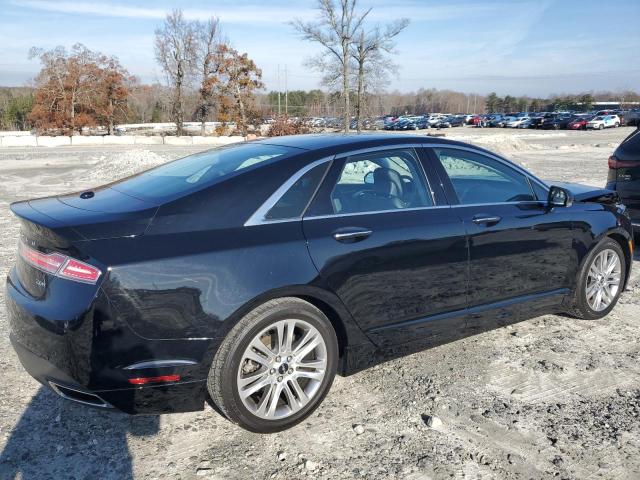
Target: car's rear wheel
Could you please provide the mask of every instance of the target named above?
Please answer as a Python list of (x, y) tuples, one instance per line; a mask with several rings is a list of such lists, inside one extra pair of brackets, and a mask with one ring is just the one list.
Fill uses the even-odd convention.
[(614, 125), (614, 128), (618, 128), (620, 125), (617, 121)]
[(277, 432), (291, 427), (305, 419), (321, 402), (330, 388), (336, 372), (338, 353), (336, 334), (327, 318), (318, 308), (298, 298), (288, 297), (269, 301), (250, 312), (230, 331), (217, 352), (209, 375), (207, 384), (212, 400), (227, 418), (248, 430), (261, 433)]
[(599, 243), (587, 257), (580, 271), (574, 295), (574, 303), (571, 313), (580, 318), (589, 319), (598, 319), (607, 315), (614, 307), (617, 302), (622, 291), (627, 270), (626, 259), (621, 247), (615, 240), (608, 238)]
[(604, 124), (599, 124), (599, 127), (597, 127), (601, 130), (604, 129)]

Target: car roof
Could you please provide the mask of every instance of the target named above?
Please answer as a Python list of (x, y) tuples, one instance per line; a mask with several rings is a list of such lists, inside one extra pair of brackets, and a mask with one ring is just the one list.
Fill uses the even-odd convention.
[(355, 133), (351, 134), (316, 134), (298, 135), (275, 137), (257, 140), (257, 143), (290, 147), (306, 150), (318, 150), (323, 149), (334, 150), (336, 153), (344, 150), (364, 148), (387, 145), (396, 145), (416, 143), (421, 143), (425, 144), (434, 143), (445, 143), (455, 145), (463, 145), (462, 143), (438, 137), (423, 136), (404, 134), (380, 134), (370, 133), (360, 134)]

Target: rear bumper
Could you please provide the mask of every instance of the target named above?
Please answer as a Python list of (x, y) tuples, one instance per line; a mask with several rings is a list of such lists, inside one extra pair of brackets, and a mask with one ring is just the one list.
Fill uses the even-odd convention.
[(202, 410), (206, 393), (206, 381), (204, 380), (153, 386), (105, 390), (91, 390), (81, 385), (66, 373), (20, 344), (12, 334), (10, 337), (11, 343), (27, 373), (61, 397), (79, 404), (102, 409), (116, 409), (129, 414), (155, 414), (184, 412)]
[[(14, 268), (10, 273), (6, 285), (6, 303), (11, 342), (22, 364), (30, 375), (62, 397), (79, 403), (101, 408), (114, 408), (130, 414), (154, 414), (202, 410), (206, 397), (206, 379), (217, 342), (209, 338), (153, 340), (140, 337), (118, 315), (104, 293), (100, 292), (86, 309), (68, 312), (56, 305), (46, 294), (39, 298), (32, 297), (22, 288)], [(165, 376), (179, 374), (180, 380), (170, 383), (153, 383), (142, 386), (134, 386), (128, 381), (133, 378)]]

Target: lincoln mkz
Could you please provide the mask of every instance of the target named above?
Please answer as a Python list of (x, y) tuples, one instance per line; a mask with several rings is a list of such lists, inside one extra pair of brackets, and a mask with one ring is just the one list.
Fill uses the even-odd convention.
[(286, 429), (306, 418), (324, 400), (336, 373), (347, 375), (383, 361), (544, 314), (565, 313), (586, 319), (600, 319), (613, 309), (629, 277), (633, 253), (632, 228), (627, 212), (614, 191), (572, 184), (547, 183), (500, 156), (471, 145), (433, 137), (379, 134), (375, 135), (315, 135), (273, 138), (234, 145), (189, 156), (105, 186), (79, 193), (13, 203), (10, 207), (21, 223), (17, 260), (7, 279), (7, 303), (11, 341), (26, 371), (61, 396), (79, 403), (140, 415), (201, 410), (207, 401), (230, 420), (253, 432), (272, 432)]

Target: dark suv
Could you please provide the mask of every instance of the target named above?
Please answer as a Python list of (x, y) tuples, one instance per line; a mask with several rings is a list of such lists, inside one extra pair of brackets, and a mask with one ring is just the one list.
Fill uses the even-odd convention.
[(620, 196), (622, 201), (628, 208), (636, 235), (636, 242), (638, 239), (638, 232), (640, 232), (640, 126), (623, 141), (609, 158), (608, 163), (609, 168), (607, 184), (607, 188), (617, 191)]

